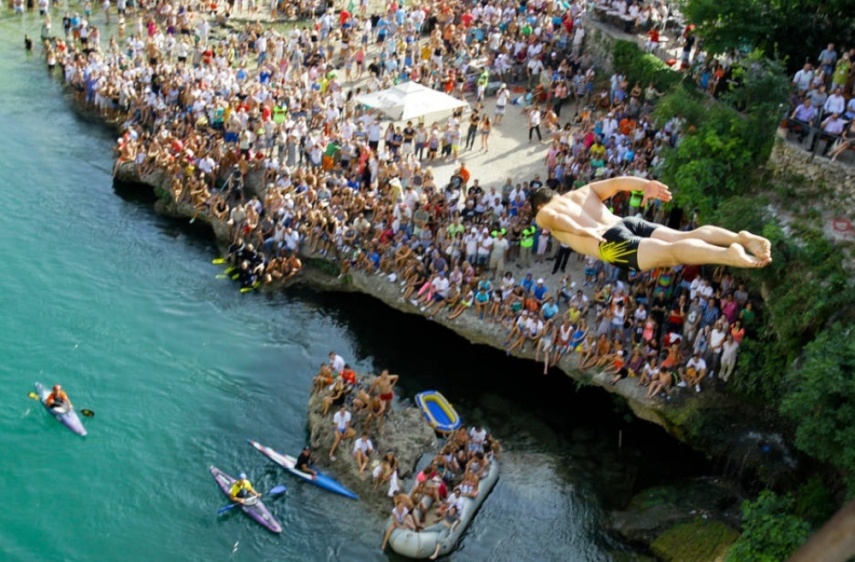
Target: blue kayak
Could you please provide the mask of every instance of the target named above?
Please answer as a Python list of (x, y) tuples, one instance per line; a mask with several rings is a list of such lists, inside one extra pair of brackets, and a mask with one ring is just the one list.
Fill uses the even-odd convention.
[(296, 458), (291, 456), (282, 454), (257, 442), (248, 439), (249, 444), (261, 453), (290, 473), (302, 479), (323, 489), (355, 500), (359, 499), (358, 495), (353, 492), (331, 477), (318, 471), (315, 477), (296, 468)]

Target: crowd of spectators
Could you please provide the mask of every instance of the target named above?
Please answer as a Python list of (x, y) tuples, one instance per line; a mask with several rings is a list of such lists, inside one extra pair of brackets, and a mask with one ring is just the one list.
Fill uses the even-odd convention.
[(788, 126), (790, 131), (796, 134), (799, 142), (804, 144), (810, 137), (810, 152), (816, 151), (819, 142), (824, 142), (821, 156), (829, 155), (833, 161), (847, 150), (855, 148), (855, 69), (853, 63), (855, 48), (837, 50), (834, 44), (830, 42), (813, 63), (809, 57), (803, 67), (792, 76), (792, 95)]
[[(731, 373), (736, 351), (724, 356), (724, 343), (708, 345), (710, 334), (734, 329), (743, 306), (753, 320), (753, 311), (723, 271), (708, 281), (713, 294), (697, 293), (702, 274), (695, 268), (629, 274), (586, 256), (583, 277), (573, 280), (566, 270), (571, 251), (534, 225), (526, 197), (530, 189), (546, 184), (561, 193), (592, 181), (622, 175), (653, 176), (663, 148), (677, 143), (684, 123), (678, 115), (659, 127), (649, 117), (659, 94), (652, 85), (630, 84), (619, 73), (598, 81), (592, 58), (584, 51), (584, 6), (531, 1), (524, 6), (502, 1), (479, 4), (428, 2), (406, 8), (390, 2), (379, 14), (328, 11), (311, 25), (280, 32), (253, 22), (221, 37), (208, 26), (210, 5), (162, 2), (135, 13), (138, 28), (123, 39), (113, 34), (103, 46), (78, 32), (87, 21), (74, 14), (64, 36), (44, 38), (48, 64), (57, 65), (80, 101), (123, 123), (116, 168), (133, 167), (137, 175), (170, 187), (169, 198), (228, 226), (233, 243), (229, 258), (244, 289), (287, 278), (301, 270), (297, 253), (337, 261), (344, 277), (356, 270), (398, 283), (403, 297), (428, 316), (455, 319), (464, 314), (507, 327), (509, 351), (532, 347), (550, 368), (566, 353), (578, 349), (583, 366), (599, 365), (670, 391), (664, 377), (653, 377), (659, 353), (673, 382), (698, 386), (704, 375), (689, 366), (689, 351), (697, 349), (713, 372)], [(485, 151), (492, 121), (498, 127), (507, 111), (524, 112), (530, 136), (547, 146), (541, 172), (528, 177), (510, 177), (501, 185), (483, 185), (461, 158), (479, 134)], [(457, 96), (472, 95), (473, 111), (433, 123), (381, 124), (381, 116), (358, 106), (356, 94), (413, 79)], [(666, 211), (654, 203), (642, 209), (640, 193), (618, 195), (608, 202), (618, 215), (639, 214), (663, 223)], [(536, 280), (528, 270), (554, 253), (553, 280)], [(431, 165), (455, 161), (452, 181), (438, 186)], [(631, 359), (640, 355), (654, 366), (640, 371)], [(684, 219), (679, 228), (695, 227), (692, 219)], [(684, 335), (674, 352), (675, 334)]]

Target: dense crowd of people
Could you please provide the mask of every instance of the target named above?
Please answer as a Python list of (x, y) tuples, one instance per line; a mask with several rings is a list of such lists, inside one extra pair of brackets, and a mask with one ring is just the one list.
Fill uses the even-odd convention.
[[(740, 313), (745, 328), (753, 317), (748, 298), (735, 299), (735, 283), (721, 270), (705, 275), (696, 267), (628, 274), (594, 258), (584, 257), (584, 278), (573, 280), (566, 270), (571, 251), (534, 224), (527, 196), (532, 189), (546, 185), (561, 193), (592, 181), (623, 175), (652, 177), (663, 149), (678, 141), (684, 122), (678, 115), (659, 127), (649, 117), (659, 94), (652, 85), (630, 84), (618, 73), (598, 82), (592, 58), (584, 49), (584, 5), (529, 2), (522, 11), (503, 1), (480, 4), (429, 2), (403, 8), (392, 1), (378, 14), (327, 11), (310, 26), (279, 32), (253, 22), (221, 37), (212, 31), (209, 5), (162, 3), (135, 11), (137, 26), (130, 34), (113, 34), (103, 46), (88, 33), (86, 17), (70, 15), (62, 37), (43, 30), (47, 65), (58, 66), (80, 102), (123, 124), (116, 166), (169, 187), (168, 197), (228, 226), (233, 242), (229, 255), (231, 270), (244, 290), (294, 276), (302, 266), (298, 254), (323, 256), (339, 264), (343, 277), (355, 271), (381, 275), (399, 285), (403, 296), (430, 317), (471, 315), (507, 327), (507, 350), (535, 349), (545, 371), (569, 351), (578, 351), (582, 366), (605, 366), (662, 390), (672, 390), (659, 372), (669, 372), (671, 382), (695, 386), (714, 372), (731, 374), (736, 347), (724, 356), (723, 341), (708, 346), (711, 333), (737, 331)], [(528, 178), (510, 177), (501, 185), (482, 185), (461, 158), (480, 134), (484, 151), (490, 131), (512, 109), (524, 112), (529, 138), (547, 145), (542, 171)], [(473, 109), (433, 123), (382, 124), (380, 115), (359, 106), (356, 95), (413, 79), (456, 96), (472, 95)], [(641, 192), (613, 196), (608, 205), (617, 213), (664, 222), (667, 213), (657, 202), (641, 207)], [(431, 164), (457, 162), (451, 181), (438, 186)], [(554, 256), (553, 283), (524, 271)], [(689, 366), (694, 349), (710, 369)], [(695, 225), (690, 217), (678, 225), (685, 230)], [(674, 352), (675, 333), (683, 336)]]

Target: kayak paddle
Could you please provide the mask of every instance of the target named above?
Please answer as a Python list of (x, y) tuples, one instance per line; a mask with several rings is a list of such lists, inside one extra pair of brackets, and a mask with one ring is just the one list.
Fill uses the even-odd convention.
[[(285, 485), (280, 485), (273, 488), (264, 494), (262, 494), (259, 497), (266, 495), (274, 496), (284, 493), (287, 489)], [(218, 509), (217, 513), (218, 515), (230, 510), (241, 504), (236, 502)]]
[(216, 258), (212, 260), (212, 264), (217, 265), (221, 265), (226, 263), (226, 258), (221, 258), (223, 257), (219, 258)]
[(247, 293), (255, 289), (260, 286), (260, 282), (256, 281), (253, 285), (246, 287), (241, 288), (240, 291), (243, 294)]
[[(94, 417), (95, 413), (89, 409), (83, 409), (79, 411), (83, 416), (88, 417)], [(40, 400), (39, 395), (34, 392), (30, 392), (28, 395), (29, 398), (36, 400)]]

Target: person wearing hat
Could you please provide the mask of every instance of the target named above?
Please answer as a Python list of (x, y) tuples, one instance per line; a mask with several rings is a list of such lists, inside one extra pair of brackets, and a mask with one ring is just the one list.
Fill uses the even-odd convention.
[(311, 468), (312, 458), (311, 460), (312, 451), (309, 445), (306, 445), (298, 456), (295, 465), (296, 469), (304, 473), (311, 475), (313, 479), (317, 477), (317, 471)]
[(241, 472), (237, 480), (232, 485), (229, 494), (231, 501), (245, 505), (251, 505), (255, 502), (251, 499), (261, 497), (261, 494), (255, 490), (248, 479), (246, 474)]
[(403, 198), (403, 189), (401, 181), (398, 177), (395, 177), (390, 180), (388, 184), (391, 189), (391, 199), (395, 201), (401, 201)]

